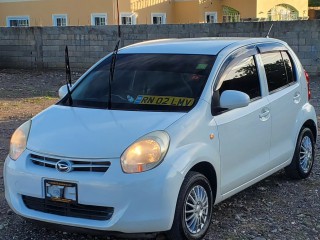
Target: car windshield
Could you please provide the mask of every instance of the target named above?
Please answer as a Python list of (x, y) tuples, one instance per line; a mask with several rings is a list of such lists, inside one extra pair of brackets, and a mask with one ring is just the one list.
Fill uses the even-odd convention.
[[(108, 108), (108, 102), (110, 92), (111, 94), (111, 109), (120, 110), (138, 110), (161, 111), (189, 111), (197, 102), (206, 83), (216, 57), (211, 55), (162, 54), (118, 54), (116, 60), (114, 76), (111, 85), (111, 90), (109, 90), (109, 82), (110, 66), (112, 57), (110, 56), (104, 60), (87, 74), (81, 81), (72, 91), (73, 107), (99, 108)], [(59, 104), (68, 105), (67, 95)]]

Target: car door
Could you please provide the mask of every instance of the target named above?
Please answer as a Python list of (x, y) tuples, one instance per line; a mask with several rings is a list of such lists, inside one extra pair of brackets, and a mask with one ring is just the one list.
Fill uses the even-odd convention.
[(294, 65), (288, 51), (284, 47), (275, 49), (276, 48), (267, 48), (261, 47), (261, 59), (265, 69), (268, 86), (269, 96), (267, 97), (270, 105), (270, 110), (272, 122), (271, 142), (270, 153), (270, 160), (273, 164), (274, 167), (278, 166), (291, 159), (295, 148), (296, 137), (295, 134), (295, 124), (299, 111), (302, 107), (303, 103), (301, 100), (301, 86), (296, 79)]
[(263, 95), (263, 83), (260, 82), (259, 74), (256, 65), (255, 55), (257, 52), (255, 48), (248, 49), (241, 49), (236, 53), (231, 55), (226, 61), (222, 68), (215, 92), (217, 92), (221, 95), (224, 90), (236, 90), (244, 92), (248, 94), (251, 100), (250, 104), (246, 107), (231, 110), (225, 109), (221, 109), (215, 114), (215, 118), (218, 128), (220, 144), (221, 170), (221, 193), (226, 194), (259, 176), (269, 169), (269, 152), (271, 132), (271, 123), (268, 100)]

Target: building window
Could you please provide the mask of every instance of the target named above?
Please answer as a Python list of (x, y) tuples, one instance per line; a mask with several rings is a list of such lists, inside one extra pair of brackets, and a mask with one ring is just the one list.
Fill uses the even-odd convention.
[(236, 10), (230, 7), (224, 6), (223, 9), (223, 22), (240, 22), (240, 15), (239, 11)]
[(205, 22), (208, 23), (217, 23), (217, 12), (206, 12), (205, 15)]
[(281, 4), (272, 8), (268, 13), (268, 20), (271, 21), (283, 21), (298, 20), (299, 18), (299, 12), (293, 7), (289, 5), (285, 4)]
[(136, 23), (136, 15), (133, 13), (120, 13), (120, 23), (123, 25), (135, 25)]
[(166, 24), (166, 14), (164, 13), (153, 13), (152, 12), (151, 17), (152, 24)]
[(107, 25), (107, 14), (92, 14), (91, 17), (91, 25), (96, 26), (100, 26)]
[(67, 15), (65, 14), (61, 14), (57, 15), (53, 15), (53, 26), (67, 26)]
[(30, 20), (29, 16), (14, 16), (10, 17), (7, 17), (7, 27), (27, 27), (31, 26), (29, 24)]

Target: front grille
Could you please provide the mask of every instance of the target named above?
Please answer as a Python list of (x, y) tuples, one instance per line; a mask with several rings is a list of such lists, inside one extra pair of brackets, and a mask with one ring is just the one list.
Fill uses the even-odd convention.
[(23, 195), (22, 197), (23, 201), (27, 208), (37, 211), (63, 216), (80, 218), (96, 220), (109, 220), (112, 216), (115, 208), (110, 207), (106, 207), (87, 205), (72, 203), (59, 202), (48, 199), (37, 198)]
[[(86, 161), (88, 160), (68, 160), (71, 164), (71, 171), (77, 171), (98, 172), (106, 172), (110, 166), (112, 164), (108, 161), (102, 160)], [(57, 163), (58, 162), (65, 159), (63, 159), (40, 156), (39, 155), (31, 154), (30, 156), (30, 160), (31, 160), (33, 164), (44, 167), (51, 168), (55, 168)]]

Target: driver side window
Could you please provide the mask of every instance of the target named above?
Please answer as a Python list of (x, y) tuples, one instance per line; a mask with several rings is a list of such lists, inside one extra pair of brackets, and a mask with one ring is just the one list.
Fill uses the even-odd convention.
[(224, 90), (234, 90), (243, 92), (249, 95), (251, 101), (261, 97), (261, 90), (259, 78), (254, 58), (253, 56), (252, 56), (241, 59), (237, 58), (228, 65), (221, 78), (222, 82), (220, 89), (219, 87), (219, 91), (220, 97)]

